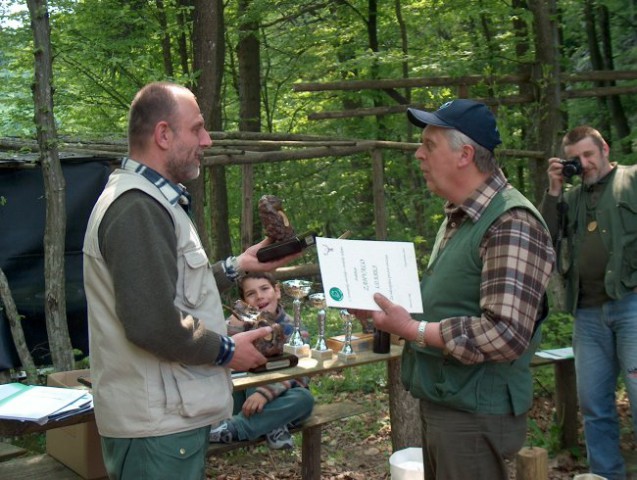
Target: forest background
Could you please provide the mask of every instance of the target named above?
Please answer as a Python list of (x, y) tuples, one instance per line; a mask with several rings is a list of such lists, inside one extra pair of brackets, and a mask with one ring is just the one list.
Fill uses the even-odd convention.
[[(611, 160), (630, 165), (637, 160), (637, 79), (637, 0), (504, 0), (496, 2), (483, 0), (303, 0), (154, 0), (52, 0), (45, 3), (49, 15), (55, 127), (62, 143), (125, 143), (127, 111), (135, 91), (150, 81), (167, 79), (189, 86), (197, 94), (207, 125), (218, 145), (234, 133), (243, 132), (242, 149), (254, 139), (278, 142), (275, 148), (284, 150), (294, 143), (318, 144), (355, 139), (415, 144), (421, 132), (408, 124), (404, 111), (408, 105), (431, 110), (460, 95), (484, 100), (494, 109), (503, 141), (499, 162), (512, 183), (537, 204), (545, 183), (546, 158), (559, 154), (559, 139), (567, 129), (580, 124), (594, 125), (610, 140)], [(376, 239), (372, 170), (369, 151), (345, 156), (321, 156), (304, 160), (255, 163), (252, 170), (238, 164), (207, 166), (195, 190), (205, 243), (213, 259), (239, 251), (252, 239), (244, 234), (247, 174), (252, 198), (271, 193), (285, 199), (286, 210), (298, 230), (313, 229), (323, 236), (336, 237), (348, 230), (355, 239)], [(16, 149), (16, 140), (35, 139), (34, 106), (34, 37), (25, 1), (0, 0), (0, 149)], [(387, 240), (414, 241), (421, 268), (425, 265), (441, 218), (442, 200), (428, 192), (413, 156), (413, 149), (384, 149), (382, 157)], [(545, 348), (570, 344), (570, 318), (556, 310), (552, 316), (554, 328), (545, 337)], [(624, 72), (619, 89), (615, 77), (586, 77), (586, 72)], [(261, 236), (258, 214), (247, 216), (256, 240)], [(358, 83), (402, 79), (398, 85)], [(417, 85), (422, 78), (437, 79), (436, 85)], [(559, 118), (547, 110), (549, 94)], [(576, 93), (596, 88), (607, 95)], [(316, 262), (311, 250), (301, 262)], [(569, 83), (564, 76), (585, 75)]]
[[(552, 45), (561, 72), (573, 73), (594, 70), (631, 70), (637, 62), (637, 4), (636, 0), (568, 1), (391, 0), (338, 0), (324, 1), (242, 0), (227, 3), (219, 0), (91, 1), (49, 0), (52, 47), (54, 114), (59, 135), (84, 139), (125, 138), (127, 109), (135, 92), (148, 81), (167, 79), (190, 86), (197, 93), (210, 130), (312, 135), (327, 139), (360, 139), (418, 142), (420, 131), (409, 126), (401, 104), (433, 109), (460, 93), (454, 86), (345, 90), (297, 91), (299, 84), (382, 79), (482, 76), (485, 80), (464, 90), (466, 96), (492, 99), (505, 149), (542, 150), (543, 113), (522, 104), (497, 100), (522, 93), (520, 85), (487, 80), (549, 67), (538, 62), (541, 39), (536, 38), (538, 17), (548, 16), (556, 27), (559, 44)], [(350, 229), (353, 238), (375, 238), (368, 153), (346, 157), (270, 163), (254, 166), (253, 198), (268, 193), (283, 197), (298, 229), (313, 229), (325, 236), (337, 236)], [(33, 35), (24, 2), (1, 0), (0, 5), (0, 131), (3, 136), (34, 137), (33, 80)], [(440, 218), (440, 201), (427, 191), (412, 154), (394, 150), (384, 153), (385, 197), (388, 214), (387, 239), (414, 241), (424, 265)], [(557, 138), (573, 125), (588, 123), (600, 129), (613, 145), (612, 159), (631, 164), (637, 159), (635, 120), (637, 97), (634, 93), (620, 97), (582, 98), (559, 102), (563, 121), (551, 134), (552, 154), (558, 155)], [(215, 259), (241, 249), (241, 166), (206, 168), (206, 193), (200, 197), (208, 221), (206, 242)], [(545, 181), (544, 165), (536, 169), (537, 159), (507, 156), (500, 160), (512, 183), (537, 203)], [(367, 111), (356, 116), (328, 117), (331, 111)], [(535, 82), (552, 81), (549, 71), (534, 76)], [(254, 216), (254, 230), (259, 238), (258, 216)], [(327, 119), (311, 120), (327, 113)], [(623, 85), (635, 86), (634, 79)]]

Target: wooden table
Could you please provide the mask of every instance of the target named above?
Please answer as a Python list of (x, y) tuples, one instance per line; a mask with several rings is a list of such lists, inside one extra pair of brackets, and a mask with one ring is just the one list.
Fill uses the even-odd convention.
[[(402, 352), (402, 346), (392, 345), (389, 354), (375, 354), (371, 352), (358, 352), (353, 360), (347, 361), (340, 360), (336, 354), (326, 360), (317, 360), (310, 358), (300, 358), (297, 366), (263, 373), (249, 373), (244, 376), (233, 379), (234, 388), (240, 390), (265, 384), (306, 376), (313, 376), (346, 368), (350, 368), (375, 362), (386, 362), (398, 358)], [(51, 480), (79, 480), (78, 476), (60, 463), (47, 455), (39, 455), (37, 464), (32, 461), (33, 457), (14, 459), (0, 464), (0, 477), (21, 479), (44, 478)], [(315, 480), (321, 478), (320, 462), (321, 426), (320, 422), (315, 425), (303, 425), (302, 468), (302, 478)], [(94, 421), (94, 412), (90, 411), (61, 421), (39, 425), (33, 422), (24, 422), (12, 420), (0, 420), (0, 436), (14, 436), (32, 433), (40, 433), (52, 429)]]
[(319, 360), (307, 357), (300, 358), (297, 366), (261, 373), (248, 373), (245, 377), (241, 377), (233, 379), (233, 383), (235, 390), (241, 390), (266, 384), (288, 380), (304, 376), (312, 376), (346, 368), (354, 367), (371, 363), (384, 361), (385, 362), (399, 357), (402, 353), (402, 346), (398, 345), (391, 345), (390, 353), (384, 354), (377, 354), (370, 351), (359, 352), (355, 354), (355, 358), (347, 361), (340, 360), (335, 353), (331, 359)]
[[(287, 380), (304, 376), (312, 376), (336, 370), (358, 366), (375, 362), (388, 361), (401, 355), (403, 346), (392, 345), (389, 354), (377, 354), (370, 351), (357, 353), (354, 359), (347, 361), (340, 360), (335, 353), (330, 360), (318, 360), (310, 358), (300, 358), (297, 366), (263, 373), (247, 373), (246, 376), (233, 379), (233, 385), (236, 390), (241, 390), (275, 382)], [(0, 437), (7, 436), (13, 436), (44, 432), (48, 430), (77, 424), (90, 422), (94, 420), (94, 412), (90, 411), (58, 421), (53, 421), (40, 425), (34, 422), (26, 422), (15, 420), (0, 420)]]
[[(245, 376), (233, 379), (234, 389), (241, 390), (266, 384), (296, 378), (303, 376), (313, 376), (333, 371), (381, 361), (386, 361), (399, 358), (402, 352), (402, 346), (392, 345), (389, 354), (376, 354), (370, 351), (357, 353), (355, 359), (348, 361), (340, 360), (336, 354), (327, 360), (318, 360), (310, 358), (300, 358), (297, 366), (263, 373), (249, 373)], [(556, 411), (558, 420), (562, 426), (562, 447), (568, 447), (577, 444), (578, 410), (575, 386), (575, 375), (573, 359), (551, 360), (535, 356), (532, 362), (532, 366), (537, 367), (545, 365), (553, 365), (555, 373), (555, 379)], [(14, 436), (32, 433), (44, 432), (50, 429), (63, 427), (93, 421), (95, 414), (91, 411), (62, 420), (41, 425), (33, 422), (25, 422), (13, 420), (0, 420), (0, 436)]]

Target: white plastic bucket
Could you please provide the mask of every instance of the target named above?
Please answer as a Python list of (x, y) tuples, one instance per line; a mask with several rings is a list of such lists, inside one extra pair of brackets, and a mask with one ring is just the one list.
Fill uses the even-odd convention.
[(603, 477), (596, 474), (590, 473), (586, 473), (582, 474), (574, 475), (573, 480), (607, 480), (606, 477)]
[(407, 448), (394, 452), (389, 458), (390, 466), (391, 480), (424, 480), (424, 470), (422, 448)]

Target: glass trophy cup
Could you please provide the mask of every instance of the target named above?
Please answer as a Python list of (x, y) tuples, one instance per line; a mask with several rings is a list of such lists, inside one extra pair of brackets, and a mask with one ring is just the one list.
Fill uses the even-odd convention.
[(340, 311), (340, 318), (344, 321), (345, 327), (345, 339), (344, 344), (341, 350), (338, 354), (338, 358), (341, 360), (346, 361), (354, 360), (356, 358), (356, 354), (352, 346), (352, 316), (345, 308)]
[(301, 332), (301, 303), (302, 299), (308, 296), (313, 282), (301, 280), (288, 280), (282, 282), (283, 289), (286, 294), (294, 299), (293, 303), (294, 315), (294, 330), (288, 341), (284, 346), (284, 352), (290, 353), (300, 357), (306, 357), (310, 355), (310, 345), (304, 344)]
[(318, 337), (311, 351), (311, 357), (319, 360), (330, 359), (332, 358), (332, 351), (327, 346), (325, 338), (326, 305), (325, 296), (323, 293), (315, 293), (308, 296), (308, 298), (311, 306), (317, 309)]

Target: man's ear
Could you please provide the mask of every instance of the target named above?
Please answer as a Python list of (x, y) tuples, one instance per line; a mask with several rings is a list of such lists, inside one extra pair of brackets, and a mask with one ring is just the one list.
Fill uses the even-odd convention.
[(154, 141), (160, 148), (164, 149), (168, 149), (171, 141), (173, 132), (170, 127), (166, 121), (160, 121), (155, 125), (154, 134)]
[(608, 144), (604, 141), (602, 146), (602, 150), (603, 154), (606, 158), (608, 158), (610, 153), (610, 148)]
[(473, 162), (475, 154), (475, 150), (473, 146), (468, 144), (462, 146), (460, 154), (458, 158), (458, 168), (464, 168)]

